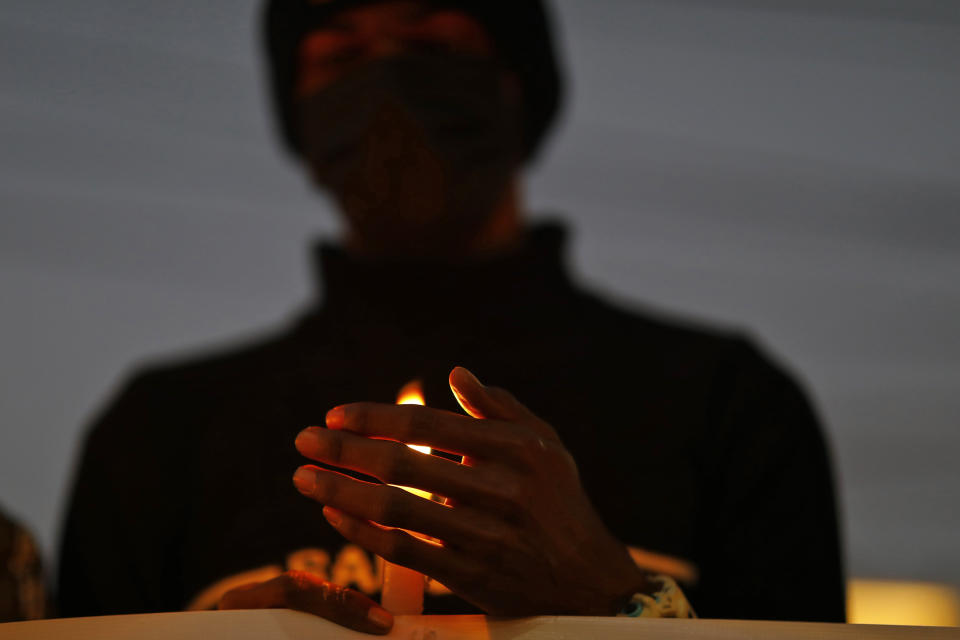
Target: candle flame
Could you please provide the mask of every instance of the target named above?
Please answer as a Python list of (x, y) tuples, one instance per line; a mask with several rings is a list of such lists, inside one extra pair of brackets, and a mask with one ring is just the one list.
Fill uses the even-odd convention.
[(422, 389), (422, 384), (420, 380), (416, 379), (405, 384), (398, 393), (397, 397), (396, 404), (401, 405), (409, 405), (414, 404), (424, 406), (425, 402)]
[[(422, 383), (418, 380), (412, 380), (404, 385), (398, 393), (396, 405), (419, 405), (424, 406), (425, 402), (422, 390)], [(430, 454), (432, 450), (428, 447), (419, 445), (407, 445), (411, 448), (425, 454)]]
[[(422, 389), (422, 384), (420, 380), (416, 379), (405, 384), (398, 393), (396, 403), (398, 405), (418, 405), (425, 406), (425, 401)], [(406, 490), (419, 496), (427, 499), (431, 499), (431, 493), (414, 488), (406, 487), (401, 487)], [(407, 444), (408, 447), (421, 453), (430, 455), (431, 451), (430, 447), (419, 445), (413, 445)]]
[[(398, 405), (417, 405), (424, 406), (425, 402), (422, 389), (422, 383), (416, 379), (405, 384), (398, 393), (396, 403)], [(432, 450), (428, 447), (419, 445), (407, 445), (411, 448), (425, 454), (430, 454)]]

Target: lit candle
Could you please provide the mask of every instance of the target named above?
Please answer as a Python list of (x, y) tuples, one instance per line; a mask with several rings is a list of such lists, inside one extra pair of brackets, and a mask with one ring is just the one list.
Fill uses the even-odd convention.
[[(381, 605), (395, 615), (420, 615), (423, 610), (423, 600), (426, 577), (419, 572), (385, 561), (383, 572), (384, 577), (381, 598)], [(397, 396), (397, 404), (425, 404), (420, 383), (416, 380), (404, 385)], [(426, 499), (432, 499), (432, 493), (410, 487), (401, 487), (404, 489)], [(430, 454), (430, 447), (415, 445), (407, 445), (411, 448), (425, 454)]]

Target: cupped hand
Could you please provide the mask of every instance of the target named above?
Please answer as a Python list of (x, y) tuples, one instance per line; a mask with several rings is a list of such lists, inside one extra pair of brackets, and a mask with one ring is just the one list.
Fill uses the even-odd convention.
[(224, 594), (218, 604), (218, 609), (250, 609), (285, 608), (302, 611), (319, 616), (346, 627), (363, 632), (382, 635), (388, 633), (393, 625), (393, 616), (360, 592), (325, 581), (315, 575), (301, 571), (289, 571), (270, 580), (239, 586)]
[[(458, 367), (450, 373), (450, 387), (468, 416), (421, 406), (356, 403), (333, 408), (326, 416), (326, 428), (310, 427), (299, 434), (295, 444), (302, 454), (321, 463), (374, 476), (384, 484), (359, 481), (347, 475), (309, 465), (298, 468), (293, 482), (301, 493), (324, 505), (323, 515), (345, 538), (392, 562), (427, 574), (486, 612), (495, 615), (533, 615), (542, 614), (609, 615), (619, 610), (632, 594), (649, 587), (644, 574), (634, 565), (624, 544), (614, 538), (598, 516), (581, 486), (576, 464), (552, 428), (504, 390), (482, 385), (468, 370)], [(422, 445), (463, 456), (463, 464), (411, 450), (406, 444)], [(444, 503), (428, 500), (392, 485), (414, 487), (446, 498)]]

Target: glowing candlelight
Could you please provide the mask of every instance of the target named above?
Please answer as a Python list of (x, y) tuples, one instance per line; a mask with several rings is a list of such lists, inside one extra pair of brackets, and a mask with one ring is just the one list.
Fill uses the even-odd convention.
[[(423, 610), (423, 599), (426, 577), (419, 572), (385, 561), (383, 573), (384, 577), (380, 604), (394, 615), (421, 614)], [(398, 394), (397, 403), (425, 405), (420, 382), (415, 380), (405, 384)], [(433, 497), (429, 492), (410, 487), (400, 487), (428, 500)], [(431, 454), (431, 448), (418, 445), (408, 445), (410, 448), (425, 454)]]

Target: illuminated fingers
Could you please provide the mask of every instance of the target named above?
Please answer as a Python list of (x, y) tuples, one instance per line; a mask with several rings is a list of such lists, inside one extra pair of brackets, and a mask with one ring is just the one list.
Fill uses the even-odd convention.
[(327, 414), (326, 423), (328, 428), (350, 432), (370, 438), (384, 438), (414, 445), (425, 445), (435, 449), (476, 459), (511, 460), (517, 457), (517, 453), (538, 436), (533, 430), (525, 426), (494, 420), (478, 420), (454, 413), (416, 405), (391, 405), (375, 403), (354, 403), (336, 407)]
[(470, 371), (463, 367), (454, 367), (449, 376), (449, 385), (458, 402), (464, 410), (473, 417), (505, 421), (523, 425), (533, 430), (540, 436), (548, 439), (559, 440), (554, 429), (538, 417), (506, 390), (500, 388), (484, 386)]
[(444, 541), (455, 541), (456, 546), (467, 544), (474, 547), (497, 546), (510, 532), (509, 526), (499, 519), (476, 509), (464, 507), (458, 509), (455, 517), (450, 507), (415, 495), (397, 487), (360, 481), (342, 474), (312, 466), (305, 466), (298, 469), (294, 476), (294, 484), (301, 493), (316, 501), (359, 518), (390, 527), (413, 530)]
[(495, 507), (512, 498), (515, 488), (507, 484), (520, 481), (487, 466), (467, 467), (456, 462), (416, 451), (395, 441), (372, 439), (349, 432), (311, 427), (301, 432), (296, 441), (296, 447), (304, 456), (331, 466), (357, 471), (376, 478), (385, 483), (415, 488), (454, 499), (460, 504)]
[(348, 540), (382, 557), (389, 562), (410, 568), (430, 576), (449, 586), (474, 580), (485, 579), (487, 572), (481, 564), (473, 560), (467, 555), (419, 538), (403, 530), (384, 528), (328, 506), (324, 507), (323, 514), (333, 527)]
[(422, 488), (426, 488), (439, 482), (460, 484), (463, 474), (461, 465), (454, 461), (416, 451), (396, 441), (370, 439), (349, 432), (311, 427), (301, 432), (295, 441), (296, 449), (306, 457), (334, 466), (360, 472), (377, 478), (386, 483)]

